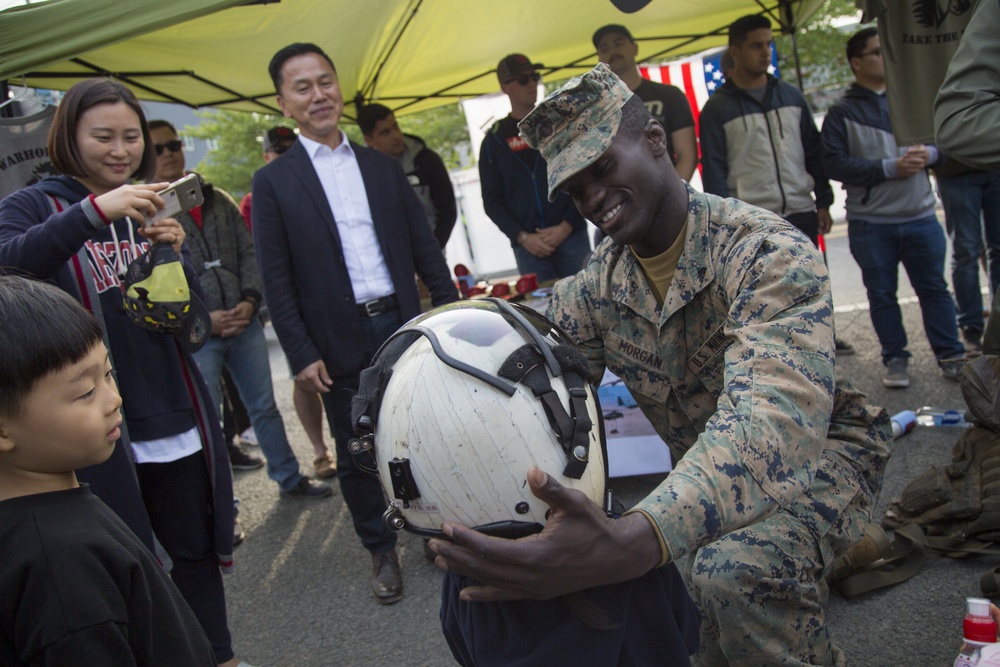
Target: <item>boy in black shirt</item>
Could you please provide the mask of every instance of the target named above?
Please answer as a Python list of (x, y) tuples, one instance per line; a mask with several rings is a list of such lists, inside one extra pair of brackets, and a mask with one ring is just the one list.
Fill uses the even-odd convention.
[(121, 433), (120, 398), (100, 326), (88, 312), (68, 294), (48, 284), (16, 277), (0, 277), (0, 410), (0, 543), (5, 545), (0, 570), (0, 665), (170, 665), (215, 666), (214, 652), (192, 611), (149, 551), (113, 512), (84, 486), (78, 484), (74, 470), (101, 463), (109, 457)]

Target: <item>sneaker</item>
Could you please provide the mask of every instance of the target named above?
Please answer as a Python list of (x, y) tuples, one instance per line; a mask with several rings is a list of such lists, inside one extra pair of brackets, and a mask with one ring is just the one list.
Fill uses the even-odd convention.
[(245, 540), (246, 534), (240, 523), (240, 522), (237, 516), (234, 520), (234, 538), (233, 545), (234, 547), (238, 546)]
[(848, 342), (842, 339), (835, 338), (835, 348), (837, 356), (847, 356), (855, 354), (855, 348)]
[(882, 380), (884, 386), (890, 388), (904, 388), (909, 386), (910, 381), (908, 373), (908, 359), (905, 357), (897, 357), (889, 359), (886, 363), (886, 371)]
[(944, 378), (954, 381), (959, 381), (961, 372), (968, 360), (964, 358), (942, 359), (937, 362)]
[(325, 483), (314, 481), (307, 477), (302, 477), (294, 488), (288, 491), (281, 491), (281, 495), (289, 497), (294, 497), (312, 499), (318, 499), (327, 497), (332, 494), (332, 488)]
[(229, 457), (233, 470), (254, 470), (262, 467), (266, 464), (263, 459), (259, 457), (246, 454), (238, 446), (231, 444), (228, 448)]
[(967, 357), (972, 358), (980, 356), (983, 352), (982, 337), (982, 332), (974, 329), (962, 329), (962, 337)]
[(247, 446), (259, 446), (259, 442), (252, 426), (241, 433), (238, 437), (240, 444)]

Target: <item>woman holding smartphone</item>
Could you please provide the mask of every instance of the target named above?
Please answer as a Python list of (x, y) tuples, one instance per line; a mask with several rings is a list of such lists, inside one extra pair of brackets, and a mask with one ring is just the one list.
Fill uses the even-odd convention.
[[(185, 235), (179, 222), (167, 217), (147, 227), (142, 222), (164, 206), (158, 192), (168, 185), (132, 183), (152, 173), (155, 155), (143, 112), (133, 93), (125, 85), (106, 79), (89, 79), (70, 87), (56, 111), (48, 140), (49, 157), (59, 174), (15, 193), (0, 202), (0, 271), (52, 282), (78, 299), (102, 324), (123, 402), (123, 432), (109, 461), (77, 473), (119, 515), (152, 551), (154, 534), (172, 562), (171, 576), (211, 641), (219, 665), (237, 665), (229, 633), (221, 568), (231, 566), (233, 527), (232, 479), (215, 412), (195, 363), (172, 334), (148, 330), (135, 323), (123, 308), (122, 280), (130, 263), (154, 242), (168, 242), (180, 255)], [(189, 286), (197, 290), (198, 281), (181, 254)]]

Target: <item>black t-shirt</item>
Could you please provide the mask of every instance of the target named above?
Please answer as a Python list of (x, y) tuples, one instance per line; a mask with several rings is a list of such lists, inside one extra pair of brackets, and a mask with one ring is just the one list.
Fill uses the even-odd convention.
[(690, 105), (686, 96), (681, 90), (672, 85), (663, 84), (644, 79), (634, 92), (644, 103), (651, 115), (664, 127), (667, 136), (668, 146), (672, 160), (676, 165), (676, 157), (672, 140), (672, 132), (694, 126), (694, 120)]
[(214, 667), (216, 663), (213, 649), (189, 606), (153, 556), (117, 516), (84, 485), (76, 489), (24, 496), (0, 502), (0, 540), (4, 554), (0, 564), (0, 665), (14, 667), (29, 665), (125, 665)]

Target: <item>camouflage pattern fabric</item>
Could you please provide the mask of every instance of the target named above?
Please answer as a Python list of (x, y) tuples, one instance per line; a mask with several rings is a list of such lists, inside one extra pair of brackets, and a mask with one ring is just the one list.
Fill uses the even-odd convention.
[(658, 488), (631, 510), (647, 516), (660, 537), (664, 562), (677, 560), (703, 613), (702, 644), (694, 664), (842, 664), (844, 657), (830, 644), (820, 603), (826, 592), (821, 580), (841, 554), (862, 537), (877, 500), (891, 440), (891, 426), (884, 409), (865, 405), (865, 397), (835, 377), (832, 297), (825, 265), (817, 250), (802, 233), (774, 214), (741, 202), (689, 191), (686, 244), (661, 310), (631, 250), (605, 239), (584, 271), (557, 283), (547, 315), (584, 349), (595, 381), (607, 366), (624, 380), (643, 412), (670, 448), (675, 468)]

